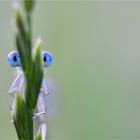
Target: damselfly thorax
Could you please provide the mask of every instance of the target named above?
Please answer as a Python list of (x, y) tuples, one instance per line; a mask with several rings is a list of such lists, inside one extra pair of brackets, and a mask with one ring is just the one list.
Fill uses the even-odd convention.
[[(12, 97), (12, 101), (10, 109), (12, 114), (13, 114), (14, 109), (14, 105), (15, 95), (16, 93), (20, 93), (21, 94), (23, 98), (25, 98), (24, 96), (25, 90), (25, 86), (24, 75), (20, 67), (16, 68), (16, 74), (17, 72), (16, 76), (15, 80), (14, 80), (9, 89), (8, 92), (11, 96)], [(43, 118), (44, 115), (46, 111), (46, 103), (45, 96), (49, 94), (49, 92), (48, 87), (44, 78), (43, 77), (42, 84), (40, 90), (40, 92), (38, 98), (36, 112), (34, 115), (36, 115), (33, 117), (39, 117), (40, 119), (40, 121), (42, 121), (46, 118)]]

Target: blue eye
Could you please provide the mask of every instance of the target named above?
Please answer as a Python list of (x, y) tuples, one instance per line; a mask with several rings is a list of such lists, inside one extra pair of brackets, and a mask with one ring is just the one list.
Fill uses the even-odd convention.
[(15, 67), (20, 66), (20, 62), (19, 53), (18, 55), (17, 51), (13, 51), (8, 54), (8, 58), (7, 59), (10, 66)]
[(49, 67), (52, 63), (52, 59), (53, 59), (51, 54), (48, 52), (44, 51), (40, 54), (42, 55), (43, 65), (45, 67)]

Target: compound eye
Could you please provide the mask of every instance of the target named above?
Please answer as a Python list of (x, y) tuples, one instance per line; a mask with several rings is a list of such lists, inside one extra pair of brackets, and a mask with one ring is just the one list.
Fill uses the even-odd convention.
[(7, 59), (10, 66), (15, 67), (20, 66), (20, 62), (19, 55), (17, 52), (18, 51), (13, 51), (8, 54), (8, 58)]
[(43, 51), (41, 55), (42, 55), (43, 65), (45, 67), (49, 67), (52, 63), (52, 56), (49, 52)]

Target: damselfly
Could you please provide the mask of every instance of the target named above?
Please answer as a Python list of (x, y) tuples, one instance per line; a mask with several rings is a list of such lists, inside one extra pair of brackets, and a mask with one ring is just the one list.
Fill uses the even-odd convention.
[[(18, 53), (17, 51), (13, 51), (8, 54), (8, 62), (10, 66), (15, 67), (16, 67), (17, 73), (17, 75), (15, 79), (11, 85), (8, 91), (12, 98), (11, 107), (10, 105), (11, 114), (13, 114), (14, 108), (14, 104), (15, 96), (16, 92), (20, 93), (24, 99), (25, 84), (24, 80), (24, 76), (23, 72), (21, 68), (20, 58)], [(41, 87), (40, 92), (38, 98), (37, 104), (36, 111), (33, 116), (34, 118), (38, 118), (40, 126), (39, 124), (39, 127), (40, 131), (42, 134), (42, 140), (45, 140), (46, 134), (46, 126), (45, 121), (46, 115), (46, 107), (45, 96), (49, 94), (49, 92), (48, 87), (44, 78), (43, 78)], [(48, 52), (44, 51), (43, 50), (41, 54), (43, 65), (46, 69), (47, 68), (52, 64), (52, 55)]]

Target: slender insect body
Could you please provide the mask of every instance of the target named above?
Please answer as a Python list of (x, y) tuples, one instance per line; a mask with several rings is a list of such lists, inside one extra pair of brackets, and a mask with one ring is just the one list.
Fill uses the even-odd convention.
[[(15, 94), (18, 93), (22, 95), (23, 99), (24, 99), (25, 90), (25, 86), (24, 75), (22, 70), (21, 67), (18, 66), (22, 65), (20, 63), (20, 59), (18, 53), (16, 51), (12, 51), (12, 52), (8, 54), (8, 62), (10, 66), (18, 68), (17, 69), (17, 75), (15, 79), (11, 85), (8, 91), (9, 95), (11, 95), (12, 98), (10, 110), (12, 115), (13, 115), (15, 106)], [(36, 109), (36, 112), (34, 112), (33, 117), (33, 118), (37, 118), (39, 122), (39, 131), (41, 132), (42, 140), (45, 140), (46, 138), (46, 136), (47, 126), (45, 122), (46, 116), (46, 103), (45, 96), (49, 94), (49, 92), (48, 87), (44, 78), (43, 78), (40, 90), (38, 97)], [(45, 67), (49, 67), (52, 62), (52, 57), (50, 53), (46, 52), (42, 52), (42, 56), (43, 66)]]
[(12, 99), (10, 109), (12, 116), (13, 114), (13, 113), (15, 106), (14, 108), (15, 104), (14, 106), (15, 99), (15, 95), (17, 92), (21, 94), (23, 97), (24, 99), (24, 78), (23, 73), (20, 68), (17, 68), (17, 75), (15, 79), (11, 85), (8, 91), (9, 95), (11, 95)]
[[(23, 97), (24, 99), (24, 91), (25, 87), (24, 82), (24, 76), (22, 70), (18, 69), (17, 72), (18, 73), (17, 76), (10, 87), (8, 91), (8, 92), (11, 96), (12, 98), (11, 111), (14, 112), (12, 111), (14, 108), (14, 101), (15, 95), (17, 92), (21, 94)], [(40, 113), (40, 116), (46, 112), (46, 109), (45, 96), (49, 94), (48, 86), (47, 85), (44, 79), (43, 78), (42, 84), (39, 95), (37, 103), (37, 112), (38, 116), (37, 114), (38, 117)]]
[[(41, 132), (42, 140), (45, 140), (46, 138), (46, 136), (47, 126), (45, 122), (46, 116), (46, 103), (45, 96), (49, 94), (48, 86), (47, 85), (44, 79), (43, 78), (42, 84), (38, 98), (37, 102), (36, 111), (34, 114), (33, 118), (37, 118), (39, 122), (39, 131)], [(8, 91), (9, 95), (10, 94), (12, 98), (10, 109), (12, 115), (13, 115), (15, 106), (15, 95), (17, 92), (21, 94), (23, 97), (24, 99), (24, 87), (25, 89), (24, 80), (24, 76), (22, 71), (18, 69), (17, 72), (18, 72), (17, 76), (10, 87)], [(13, 122), (12, 120), (11, 122)]]

